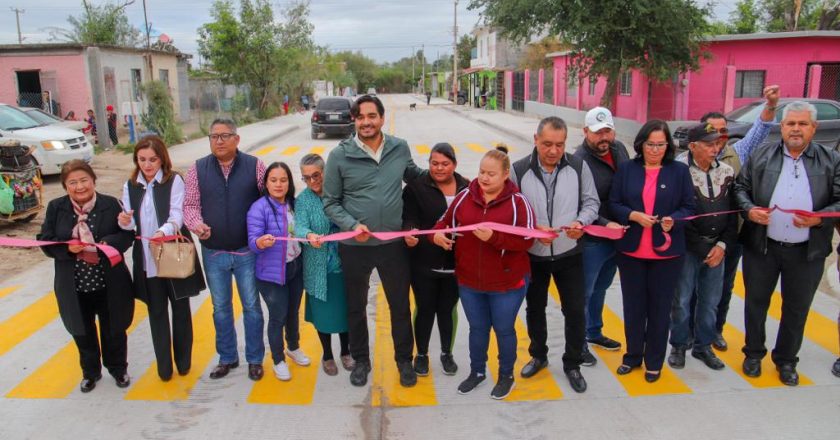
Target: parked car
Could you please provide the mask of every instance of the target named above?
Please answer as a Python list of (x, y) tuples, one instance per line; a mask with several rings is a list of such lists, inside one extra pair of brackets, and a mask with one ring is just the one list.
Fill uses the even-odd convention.
[(72, 159), (80, 159), (90, 162), (94, 154), (94, 148), (83, 133), (56, 124), (46, 125), (39, 122), (17, 108), (4, 104), (0, 104), (0, 137), (18, 139), (22, 144), (34, 146), (33, 155), (37, 163), (41, 168), (41, 173), (45, 175), (59, 174), (62, 165)]
[[(82, 120), (64, 120), (54, 115), (37, 108), (29, 107), (19, 107), (19, 109), (35, 120), (46, 125), (57, 125), (81, 132), (88, 126), (87, 122)], [(92, 134), (87, 136), (89, 142), (93, 142)]]
[[(776, 123), (781, 121), (784, 108), (787, 104), (796, 101), (804, 101), (814, 105), (817, 110), (817, 119), (818, 125), (814, 141), (828, 147), (840, 150), (840, 102), (832, 100), (822, 99), (784, 98), (779, 101), (775, 116)], [(744, 137), (763, 110), (765, 100), (760, 100), (734, 110), (725, 115), (727, 120), (727, 127), (729, 134), (729, 143), (734, 143)], [(687, 132), (690, 126), (680, 126), (674, 133), (674, 139), (679, 145), (679, 149), (688, 149)], [(765, 142), (778, 142), (781, 138), (780, 125), (773, 126)]]
[(372, 87), (367, 89), (367, 93), (365, 94), (372, 96), (376, 96), (377, 94), (376, 89)]
[(349, 136), (355, 132), (355, 127), (354, 120), (350, 112), (352, 101), (344, 97), (322, 97), (317, 103), (313, 112), (311, 120), (311, 135), (312, 139), (317, 139), (320, 134)]

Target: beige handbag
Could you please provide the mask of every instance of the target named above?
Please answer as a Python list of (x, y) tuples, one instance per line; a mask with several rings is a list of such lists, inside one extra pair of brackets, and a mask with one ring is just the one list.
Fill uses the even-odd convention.
[(151, 246), (157, 271), (157, 277), (179, 279), (184, 279), (192, 275), (195, 271), (195, 262), (196, 250), (193, 244), (189, 239), (178, 232), (176, 239)]

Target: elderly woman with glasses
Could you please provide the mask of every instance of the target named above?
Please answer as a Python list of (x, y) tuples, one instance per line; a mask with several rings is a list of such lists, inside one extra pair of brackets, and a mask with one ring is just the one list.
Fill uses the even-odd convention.
[(316, 154), (308, 154), (301, 159), (300, 166), (302, 178), (307, 187), (296, 199), (295, 236), (311, 240), (303, 246), (303, 282), (307, 295), (305, 305), (305, 320), (314, 324), (323, 348), (322, 368), (327, 374), (333, 376), (338, 375), (338, 368), (333, 356), (332, 345), (332, 334), (338, 333), (340, 342), (340, 357), (343, 368), (348, 371), (352, 370), (355, 364), (349, 350), (347, 307), (343, 275), (336, 242), (319, 242), (320, 237), (337, 232), (340, 230), (326, 215), (322, 206), (324, 162), (323, 158)]
[(674, 220), (694, 214), (694, 193), (692, 180), (687, 165), (674, 161), (674, 144), (668, 125), (662, 120), (650, 120), (641, 128), (634, 141), (635, 159), (620, 164), (613, 180), (610, 196), (609, 207), (615, 220), (630, 227), (616, 246), (622, 293), (627, 351), (616, 373), (622, 375), (627, 374), (645, 362), (645, 380), (652, 383), (659, 379), (667, 348), (671, 306), (684, 259), (685, 245), (683, 225)]

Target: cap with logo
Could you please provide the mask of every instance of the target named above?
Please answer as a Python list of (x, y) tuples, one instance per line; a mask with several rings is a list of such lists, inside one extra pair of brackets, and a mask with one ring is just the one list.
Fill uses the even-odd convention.
[(604, 128), (614, 129), (615, 127), (613, 117), (609, 109), (602, 107), (595, 107), (587, 112), (585, 118), (585, 125), (591, 132), (596, 132)]
[(687, 134), (688, 142), (696, 142), (700, 141), (707, 142), (712, 142), (717, 140), (722, 137), (727, 137), (726, 129), (719, 130), (710, 124), (708, 123), (702, 123), (693, 126), (689, 129)]

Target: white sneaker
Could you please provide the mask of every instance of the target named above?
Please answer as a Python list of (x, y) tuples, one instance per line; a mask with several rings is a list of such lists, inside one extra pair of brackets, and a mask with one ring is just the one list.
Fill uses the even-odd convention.
[(288, 365), (285, 361), (282, 361), (274, 366), (273, 369), (276, 377), (280, 380), (285, 381), (289, 381), (291, 378), (291, 376)]
[(306, 366), (310, 365), (311, 361), (309, 357), (299, 348), (293, 351), (285, 350), (285, 354), (289, 357), (297, 364), (301, 366)]

